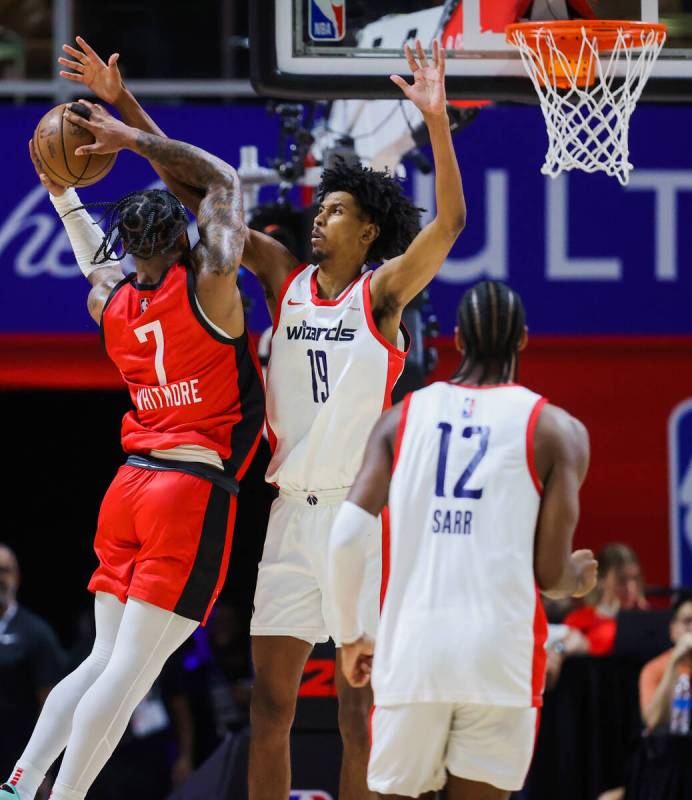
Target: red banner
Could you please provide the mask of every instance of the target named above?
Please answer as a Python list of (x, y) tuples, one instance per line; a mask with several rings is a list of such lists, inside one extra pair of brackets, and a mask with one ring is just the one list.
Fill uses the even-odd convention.
[[(668, 584), (670, 572), (667, 425), (673, 407), (692, 395), (692, 337), (535, 337), (521, 360), (520, 381), (571, 412), (587, 425), (591, 439), (591, 466), (582, 497), (582, 511), (576, 543), (597, 550), (606, 542), (618, 540), (632, 544), (640, 555), (647, 583)], [(0, 386), (4, 389), (66, 389), (121, 388), (120, 377), (105, 355), (97, 334), (71, 335), (21, 335), (0, 337)], [(437, 341), (441, 361), (433, 377), (441, 380), (453, 374), (459, 360), (450, 340)]]

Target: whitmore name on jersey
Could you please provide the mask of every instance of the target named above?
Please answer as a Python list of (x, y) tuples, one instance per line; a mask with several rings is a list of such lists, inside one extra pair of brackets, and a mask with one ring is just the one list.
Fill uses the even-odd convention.
[(187, 381), (181, 381), (157, 387), (144, 387), (138, 390), (136, 396), (136, 405), (140, 411), (169, 407), (176, 407), (202, 403), (203, 399), (198, 392), (199, 379), (194, 379)]

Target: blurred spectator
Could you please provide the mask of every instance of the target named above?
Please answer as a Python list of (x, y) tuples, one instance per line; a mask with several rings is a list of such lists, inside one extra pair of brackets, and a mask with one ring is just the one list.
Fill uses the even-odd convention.
[(588, 653), (589, 649), (588, 641), (584, 635), (577, 630), (566, 625), (561, 621), (575, 608), (576, 601), (572, 598), (552, 599), (543, 596), (542, 600), (548, 623), (548, 633), (545, 645), (546, 651), (546, 670), (545, 687), (546, 691), (551, 691), (556, 685), (561, 672), (564, 661), (569, 656)]
[(237, 731), (249, 725), (249, 708), (252, 679), (248, 623), (250, 610), (241, 610), (221, 597), (217, 603), (206, 627), (196, 631), (187, 647), (185, 662), (190, 683), (194, 715), (198, 725), (196, 757), (198, 761), (203, 760), (213, 752), (229, 731)]
[(619, 611), (638, 608), (643, 609), (648, 607), (644, 596), (641, 568), (637, 554), (629, 546), (619, 543), (612, 543), (605, 546), (597, 556), (599, 567), (598, 573), (599, 577), (596, 589), (583, 607), (573, 611), (564, 619), (564, 624), (581, 632), (589, 642), (589, 654), (594, 655), (608, 655), (613, 652), (617, 628), (616, 617)]
[(7, 45), (15, 43), (18, 49), (17, 56), (3, 64), (3, 77), (22, 78), (49, 78), (53, 72), (52, 45), (52, 0), (0, 0), (0, 40)]
[(0, 738), (0, 775), (9, 775), (30, 736), (40, 709), (53, 686), (63, 677), (65, 665), (64, 653), (55, 634), (46, 622), (17, 603), (16, 596), (20, 581), (20, 573), (17, 558), (10, 548), (0, 542), (0, 719), (3, 723)]
[(674, 647), (648, 662), (641, 672), (639, 687), (640, 691), (640, 703), (642, 718), (649, 731), (669, 723), (673, 692), (677, 678), (683, 673), (692, 674), (692, 597), (684, 597), (675, 604), (670, 627), (670, 637)]
[(574, 655), (589, 653), (589, 641), (580, 631), (563, 624), (548, 624), (548, 637), (546, 641), (546, 670), (545, 687), (546, 691), (552, 690), (557, 683), (565, 659)]

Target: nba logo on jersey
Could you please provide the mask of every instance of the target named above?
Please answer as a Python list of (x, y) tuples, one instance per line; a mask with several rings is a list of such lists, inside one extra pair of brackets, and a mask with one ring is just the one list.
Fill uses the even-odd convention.
[(318, 790), (292, 790), (289, 795), (289, 800), (334, 800), (329, 793)]
[(345, 35), (345, 0), (309, 0), (309, 34), (311, 39), (315, 41), (341, 41)]
[(471, 418), (474, 412), (476, 402), (475, 398), (468, 397), (464, 399), (462, 414), (462, 418)]
[(150, 304), (150, 299), (145, 297), (140, 300), (140, 313), (144, 313), (146, 311)]
[(688, 398), (676, 407), (671, 414), (668, 425), (669, 449), (669, 480), (671, 535), (671, 581), (677, 585), (689, 585), (692, 580), (692, 398)]

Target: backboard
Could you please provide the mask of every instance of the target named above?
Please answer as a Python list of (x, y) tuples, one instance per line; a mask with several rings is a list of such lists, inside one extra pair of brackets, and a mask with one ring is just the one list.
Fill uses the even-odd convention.
[(387, 77), (392, 73), (407, 74), (408, 69), (402, 54), (403, 44), (419, 37), (428, 48), (433, 38), (440, 36), (448, 51), (448, 92), (449, 98), (536, 102), (535, 94), (517, 53), (505, 41), (504, 26), (520, 20), (548, 20), (578, 18), (624, 19), (668, 23), (669, 37), (644, 94), (643, 100), (692, 102), (692, 13), (685, 13), (686, 0), (526, 0), (398, 0), (255, 0), (251, 5), (251, 70), (253, 85), (260, 94), (298, 99), (375, 98), (399, 97), (398, 90)]

